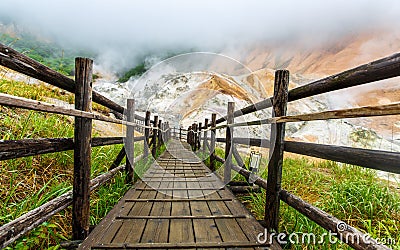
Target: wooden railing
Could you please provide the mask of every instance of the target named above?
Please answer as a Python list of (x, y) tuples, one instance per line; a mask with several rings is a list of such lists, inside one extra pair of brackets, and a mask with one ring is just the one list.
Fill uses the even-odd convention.
[[(50, 201), (14, 220), (0, 227), (0, 248), (5, 247), (67, 207), (72, 205), (72, 228), (74, 240), (82, 240), (89, 234), (89, 212), (90, 192), (112, 179), (117, 173), (125, 169), (127, 173), (127, 182), (133, 181), (134, 166), (136, 161), (143, 157), (148, 157), (150, 146), (155, 157), (157, 147), (164, 141), (171, 137), (171, 130), (168, 125), (161, 122), (156, 115), (152, 122), (150, 118), (151, 114), (147, 111), (145, 117), (135, 114), (133, 98), (127, 101), (127, 109), (108, 99), (92, 90), (92, 70), (93, 60), (85, 58), (77, 58), (75, 62), (75, 81), (25, 56), (10, 48), (0, 44), (0, 65), (4, 66), (18, 72), (32, 77), (75, 94), (75, 110), (42, 102), (0, 93), (0, 105), (44, 112), (66, 115), (75, 117), (75, 123), (74, 138), (54, 138), (26, 139), (10, 141), (0, 141), (0, 160), (6, 160), (29, 156), (58, 152), (69, 150), (74, 150), (74, 171), (73, 190), (62, 195)], [(107, 172), (90, 180), (91, 158), (91, 147), (119, 144), (126, 145), (119, 153)], [(126, 136), (120, 137), (92, 138), (92, 120), (96, 120), (126, 125)], [(108, 108), (118, 118), (113, 118), (92, 112), (92, 100)], [(134, 158), (134, 142), (144, 141), (144, 154)], [(145, 136), (135, 137), (134, 130), (142, 132)], [(126, 155), (127, 157), (126, 164), (119, 166)]]
[[(368, 237), (355, 228), (348, 226), (342, 230), (338, 230), (338, 225), (343, 225), (344, 222), (328, 214), (291, 193), (281, 188), (282, 168), (284, 151), (309, 156), (400, 174), (400, 153), (376, 150), (290, 141), (285, 141), (285, 123), (292, 122), (376, 116), (395, 115), (400, 114), (400, 102), (387, 105), (374, 106), (290, 116), (286, 116), (287, 103), (304, 98), (394, 77), (400, 76), (400, 53), (390, 56), (302, 86), (288, 91), (289, 75), (288, 70), (279, 70), (275, 72), (274, 96), (239, 110), (234, 111), (234, 103), (228, 103), (227, 115), (215, 120), (216, 114), (212, 115), (210, 125), (207, 118), (204, 126), (197, 124), (190, 125), (187, 140), (195, 151), (202, 145), (198, 142), (203, 138), (203, 150), (208, 149), (210, 153), (210, 168), (214, 171), (215, 161), (224, 162), (224, 180), (226, 184), (230, 181), (231, 169), (248, 179), (251, 173), (245, 168), (244, 163), (235, 145), (240, 144), (261, 147), (270, 149), (270, 160), (268, 166), (268, 176), (267, 180), (257, 177), (255, 183), (266, 190), (265, 219), (265, 224), (268, 230), (278, 232), (279, 211), (280, 201), (283, 201), (330, 232), (335, 233), (339, 239), (359, 239), (359, 241), (345, 241), (352, 247), (356, 249), (390, 249), (374, 240), (367, 241)], [(271, 140), (256, 138), (235, 138), (232, 131), (236, 127), (249, 126), (271, 124)], [(273, 107), (273, 117), (266, 119), (240, 123), (233, 123), (235, 118), (261, 110)], [(225, 143), (225, 158), (223, 159), (214, 154), (216, 142)], [(226, 128), (226, 138), (215, 138), (215, 130)], [(238, 165), (233, 165), (232, 160), (234, 156)], [(208, 137), (208, 131), (211, 131), (211, 137)], [(226, 124), (218, 125), (226, 121)]]

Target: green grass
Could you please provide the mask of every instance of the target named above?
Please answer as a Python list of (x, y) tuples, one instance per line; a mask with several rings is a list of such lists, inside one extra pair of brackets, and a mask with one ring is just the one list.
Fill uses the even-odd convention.
[[(63, 101), (69, 104), (74, 104), (74, 95), (59, 88), (44, 83), (36, 84), (28, 84), (12, 80), (0, 79), (0, 93), (4, 93), (15, 96), (22, 97), (35, 100), (40, 101), (48, 102), (49, 98), (56, 99)], [(108, 116), (109, 109), (103, 106), (93, 102), (92, 106), (93, 110), (104, 114)]]
[[(400, 204), (399, 183), (390, 185), (386, 182), (377, 178), (374, 170), (328, 161), (313, 161), (307, 158), (286, 158), (284, 161), (282, 181), (282, 188), (287, 190), (326, 212), (369, 235), (373, 238), (394, 240), (396, 244), (387, 244), (394, 249), (400, 249), (400, 238), (399, 234), (400, 224)], [(280, 232), (284, 232), (288, 235), (294, 232), (301, 233), (313, 233), (317, 236), (322, 236), (327, 231), (283, 202), (281, 202), (280, 215)], [(246, 202), (248, 207), (258, 219), (264, 219), (265, 191), (261, 193), (256, 193), (241, 198)], [(328, 237), (323, 244), (310, 245), (300, 244), (288, 244), (283, 247), (286, 249), (352, 249), (339, 241), (333, 245), (329, 243)], [(216, 149), (217, 155), (223, 157), (223, 149)], [(261, 173), (261, 177), (267, 180), (267, 169)], [(268, 160), (263, 159), (261, 165), (265, 167)], [(236, 180), (244, 180), (236, 175)], [(245, 163), (248, 164), (248, 158), (244, 158)]]
[(90, 53), (64, 48), (55, 43), (38, 39), (38, 38), (30, 34), (26, 33), (21, 33), (16, 36), (12, 36), (7, 34), (0, 34), (0, 43), (4, 44), (14, 49), (19, 52), (24, 54), (33, 59), (63, 74), (73, 76), (75, 68), (74, 63), (74, 58), (79, 56), (82, 57), (93, 57), (93, 53)]
[(140, 64), (124, 73), (118, 80), (118, 82), (122, 83), (126, 82), (133, 76), (139, 76), (146, 72), (145, 62), (144, 64), (144, 62)]
[[(12, 160), (0, 161), (0, 224), (2, 225), (11, 221), (31, 210), (64, 193), (71, 190), (73, 171), (73, 151), (61, 152), (21, 158)], [(74, 129), (73, 120), (64, 116), (0, 106), (0, 140), (15, 140), (31, 138), (65, 137), (72, 138)], [(25, 236), (21, 238), (8, 249), (56, 249), (58, 243), (69, 239), (71, 235), (71, 208), (67, 208)], [(91, 210), (90, 223), (94, 225), (100, 221), (131, 186), (125, 184), (125, 173), (119, 173), (114, 179), (91, 194)], [(63, 94), (58, 90), (43, 84), (39, 85), (34, 85), (4, 80), (0, 80), (0, 92), (43, 101), (47, 98), (60, 98), (67, 102), (71, 101), (71, 94)], [(92, 165), (91, 174), (92, 178), (106, 172), (123, 146), (121, 144), (112, 146), (96, 147), (92, 149)], [(142, 153), (143, 143), (135, 143), (135, 156)], [(93, 131), (94, 135), (98, 136), (97, 132)]]

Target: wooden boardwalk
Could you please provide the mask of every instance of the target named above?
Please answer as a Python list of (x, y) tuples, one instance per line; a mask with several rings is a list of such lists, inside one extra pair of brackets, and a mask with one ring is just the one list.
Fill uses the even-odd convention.
[[(268, 246), (257, 243), (257, 234), (264, 232), (264, 228), (259, 224), (251, 214), (224, 185), (222, 181), (208, 169), (194, 153), (187, 149), (188, 145), (183, 145), (178, 141), (172, 141), (168, 146), (166, 151), (149, 169), (142, 180), (137, 182), (93, 231), (81, 245), (79, 249), (192, 249), (200, 248), (251, 249)], [(270, 246), (270, 249), (280, 249), (279, 246)]]

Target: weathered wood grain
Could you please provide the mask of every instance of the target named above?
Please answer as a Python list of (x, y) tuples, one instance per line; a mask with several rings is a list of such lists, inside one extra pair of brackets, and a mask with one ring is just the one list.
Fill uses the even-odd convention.
[[(231, 178), (232, 158), (232, 150), (233, 142), (232, 144), (233, 132), (233, 128), (231, 127), (227, 127), (226, 130), (225, 154), (224, 175), (224, 183), (229, 183)], [(235, 103), (233, 102), (228, 102), (227, 117), (227, 124), (233, 124), (234, 122), (234, 115)]]
[[(74, 149), (74, 143), (72, 138), (42, 138), (38, 139), (24, 139), (20, 140), (0, 141), (0, 160), (16, 159), (17, 158), (50, 153), (65, 151)], [(123, 143), (123, 137), (94, 137), (92, 139), (91, 146), (94, 147), (110, 145), (121, 144)], [(135, 142), (140, 141), (144, 139), (144, 137), (135, 137)]]
[(158, 125), (158, 116), (154, 116), (153, 125), (154, 130), (153, 128), (152, 144), (153, 145), (152, 150), (152, 156), (154, 157), (156, 156), (157, 144), (157, 129), (156, 129)]
[(381, 116), (396, 115), (400, 114), (400, 103), (393, 103), (393, 104), (373, 106), (369, 106), (357, 108), (345, 109), (329, 111), (320, 112), (316, 113), (305, 114), (290, 116), (286, 116), (276, 117), (265, 119), (233, 124), (229, 127), (239, 127), (259, 125), (268, 124), (280, 123), (295, 122), (310, 121), (321, 120), (336, 119), (355, 118), (366, 117)]
[(81, 110), (73, 109), (55, 105), (40, 101), (33, 100), (25, 98), (13, 96), (6, 94), (0, 93), (0, 105), (25, 109), (45, 112), (65, 115), (86, 118), (119, 124), (129, 125), (133, 125), (133, 123), (128, 123), (122, 120), (109, 117), (100, 114), (96, 114), (91, 112), (86, 112)]
[(285, 151), (325, 159), (364, 167), (393, 173), (400, 174), (400, 153), (396, 152), (383, 151), (339, 146), (317, 144), (291, 141), (285, 141), (284, 146)]
[[(92, 119), (75, 117), (74, 142), (74, 165), (72, 219), (73, 240), (82, 240), (87, 237), (89, 232), (90, 202), (90, 188), (91, 154), (92, 126)], [(76, 58), (75, 63), (75, 77), (76, 81), (75, 94), (75, 108), (87, 112), (92, 112), (92, 76), (93, 62), (91, 59), (83, 58)]]
[[(268, 163), (268, 173), (266, 194), (265, 215), (264, 221), (265, 220), (267, 228), (270, 232), (274, 230), (278, 233), (279, 211), (280, 207), (279, 192), (281, 188), (282, 170), (284, 149), (285, 123), (273, 124), (271, 129), (270, 159)], [(288, 96), (289, 75), (289, 71), (285, 70), (279, 70), (275, 72), (274, 92), (273, 103), (273, 116), (282, 116), (286, 115)]]
[(145, 120), (144, 125), (146, 126), (144, 134), (145, 138), (144, 139), (144, 157), (147, 157), (149, 154), (149, 147), (150, 131), (150, 127), (149, 129), (150, 123), (151, 113), (150, 111), (146, 111)]
[[(133, 181), (134, 165), (134, 126), (127, 126), (126, 131), (126, 135), (124, 143), (126, 155), (126, 170), (125, 168), (126, 174), (126, 183), (130, 183)], [(127, 99), (127, 110), (126, 114), (127, 120), (128, 122), (132, 122), (134, 121), (135, 111), (135, 100), (133, 99)]]

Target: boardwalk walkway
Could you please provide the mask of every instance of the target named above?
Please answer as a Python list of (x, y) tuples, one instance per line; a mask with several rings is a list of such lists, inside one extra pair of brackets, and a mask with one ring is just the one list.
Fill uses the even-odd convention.
[[(79, 249), (194, 249), (198, 248), (253, 249), (261, 246), (257, 241), (257, 235), (265, 230), (259, 224), (227, 188), (225, 188), (221, 180), (215, 175), (198, 159), (194, 153), (187, 149), (188, 145), (183, 145), (178, 141), (172, 141), (168, 146), (166, 151), (150, 168), (146, 173), (143, 179), (135, 184), (81, 245)], [(281, 249), (274, 246), (269, 249)]]

